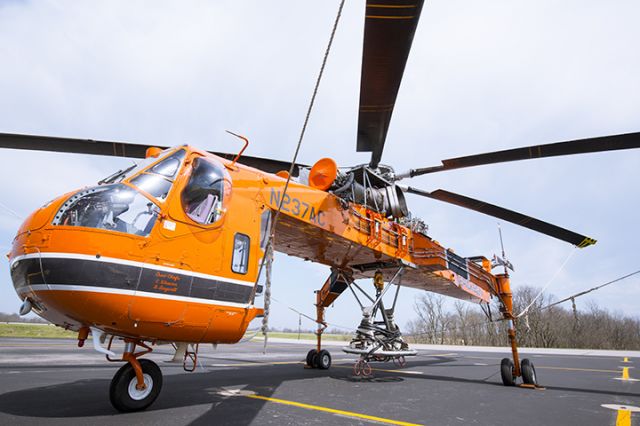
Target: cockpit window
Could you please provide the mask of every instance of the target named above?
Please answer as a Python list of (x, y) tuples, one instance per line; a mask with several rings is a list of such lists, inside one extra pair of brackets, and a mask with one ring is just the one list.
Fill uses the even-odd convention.
[(145, 170), (139, 175), (130, 180), (132, 184), (161, 201), (166, 199), (171, 188), (173, 180), (179, 169), (185, 156), (185, 151), (181, 149), (173, 154)]
[(68, 199), (62, 206), (54, 218), (53, 225), (74, 226), (103, 229), (142, 236), (149, 235), (157, 219), (159, 209), (153, 202), (134, 189), (123, 184), (111, 184), (98, 186), (80, 191)]
[(225, 193), (230, 180), (229, 175), (221, 164), (206, 160), (202, 158), (196, 158), (193, 163), (193, 168), (190, 178), (181, 195), (182, 206), (187, 216), (196, 222), (204, 225), (211, 224), (218, 221), (221, 217), (223, 213), (223, 203), (225, 200)]
[[(157, 161), (171, 151), (171, 149), (165, 149), (156, 156), (145, 158), (138, 162), (134, 162), (129, 166), (123, 169), (122, 169), (98, 182), (99, 185), (117, 183), (121, 182), (133, 176)], [(173, 160), (173, 164), (178, 166), (178, 170), (180, 165), (177, 161)], [(182, 150), (182, 156), (179, 160), (185, 157), (184, 150)], [(177, 152), (170, 156), (173, 157)]]
[(178, 171), (183, 160), (185, 156), (185, 150), (181, 149), (165, 159), (151, 167), (147, 172), (161, 175), (171, 179), (173, 179)]

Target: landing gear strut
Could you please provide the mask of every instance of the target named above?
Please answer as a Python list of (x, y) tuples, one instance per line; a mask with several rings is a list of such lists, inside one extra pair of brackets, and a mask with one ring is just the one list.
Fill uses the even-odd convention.
[(111, 382), (109, 393), (111, 403), (118, 411), (125, 412), (131, 412), (144, 410), (155, 401), (159, 394), (162, 386), (162, 374), (157, 364), (147, 359), (143, 359), (138, 362), (143, 379), (143, 386), (139, 387), (136, 371), (132, 364), (128, 363), (122, 366), (117, 372)]
[[(161, 391), (163, 380), (161, 371), (157, 364), (147, 359), (137, 360), (141, 356), (151, 352), (151, 348), (140, 341), (125, 338), (125, 347), (121, 361), (128, 362), (118, 370), (111, 381), (109, 393), (111, 404), (120, 412), (131, 412), (144, 410), (153, 403)], [(135, 353), (136, 346), (140, 346), (145, 349)], [(118, 361), (112, 359), (107, 355), (109, 361)], [(111, 347), (112, 339), (109, 344), (109, 350)]]
[(501, 302), (501, 312), (503, 316), (508, 322), (508, 335), (511, 347), (513, 360), (509, 358), (502, 359), (500, 369), (502, 381), (505, 386), (515, 386), (518, 377), (522, 377), (523, 382), (525, 387), (530, 387), (537, 388), (538, 384), (534, 364), (528, 359), (523, 359), (520, 363), (517, 344), (515, 324), (516, 318), (513, 314), (513, 307), (512, 294), (510, 288), (509, 275), (506, 273), (498, 276), (498, 292)]
[[(374, 279), (374, 285), (376, 289), (375, 299), (371, 297), (353, 282), (351, 286), (355, 287), (371, 301), (372, 305), (366, 307), (362, 305), (356, 293), (351, 289), (362, 309), (363, 317), (354, 337), (348, 347), (343, 348), (343, 352), (359, 355), (359, 359), (354, 366), (354, 375), (370, 375), (372, 370), (369, 364), (370, 361), (387, 362), (392, 360), (397, 367), (404, 367), (407, 356), (415, 356), (418, 352), (410, 349), (408, 345), (403, 339), (399, 328), (394, 320), (394, 313), (400, 287), (398, 285), (391, 309), (385, 309), (382, 298), (393, 282), (403, 271), (401, 267), (385, 288), (382, 272), (376, 272)], [(381, 317), (380, 321), (374, 320), (379, 312)]]
[(331, 274), (325, 282), (320, 290), (316, 291), (316, 312), (317, 316), (316, 320), (318, 327), (316, 332), (317, 340), (317, 348), (309, 351), (306, 357), (306, 365), (308, 368), (329, 369), (332, 361), (330, 353), (326, 349), (322, 349), (322, 334), (328, 325), (324, 318), (325, 309), (330, 306), (347, 287), (352, 280), (351, 277), (340, 271), (336, 270), (332, 270)]

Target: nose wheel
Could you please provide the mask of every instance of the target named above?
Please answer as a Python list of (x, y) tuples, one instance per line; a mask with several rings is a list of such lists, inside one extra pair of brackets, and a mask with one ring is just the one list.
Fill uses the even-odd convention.
[(150, 360), (146, 359), (142, 359), (138, 361), (142, 370), (143, 384), (139, 384), (137, 379), (135, 370), (131, 363), (124, 364), (115, 374), (111, 382), (109, 395), (111, 403), (118, 411), (125, 412), (131, 412), (144, 410), (153, 403), (158, 396), (162, 387), (163, 380), (161, 371), (157, 364)]

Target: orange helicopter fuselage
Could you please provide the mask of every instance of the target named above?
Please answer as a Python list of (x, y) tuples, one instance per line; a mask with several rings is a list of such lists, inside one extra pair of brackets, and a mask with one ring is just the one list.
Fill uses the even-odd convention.
[[(91, 194), (94, 189), (65, 194), (34, 212), (18, 230), (9, 257), (14, 285), (21, 299), (30, 301), (39, 315), (60, 326), (75, 330), (85, 327), (96, 327), (110, 334), (147, 340), (225, 343), (237, 342), (245, 332), (249, 324), (263, 310), (254, 306), (259, 271), (265, 252), (265, 244), (274, 211), (281, 207), (281, 217), (276, 226), (275, 250), (336, 268), (354, 270), (354, 278), (372, 277), (379, 264), (406, 265), (401, 284), (478, 302), (487, 302), (498, 279), (490, 273), (489, 261), (478, 265), (469, 261), (466, 277), (451, 269), (449, 260), (453, 254), (428, 237), (357, 204), (346, 203), (329, 192), (292, 181), (284, 195), (284, 178), (225, 160), (204, 151), (185, 146), (169, 150), (155, 161), (119, 182), (119, 189), (135, 191), (145, 197), (149, 212), (141, 212), (131, 221), (136, 222), (141, 215), (149, 215), (153, 204), (155, 221), (146, 235), (111, 229), (70, 225), (68, 207), (83, 194)], [(184, 195), (196, 166), (204, 160), (224, 170), (223, 202), (214, 213), (212, 223), (198, 223), (186, 205)], [(139, 177), (181, 149), (184, 158), (172, 179), (171, 187), (162, 199), (144, 190)], [(390, 280), (393, 271), (387, 268), (384, 274)]]

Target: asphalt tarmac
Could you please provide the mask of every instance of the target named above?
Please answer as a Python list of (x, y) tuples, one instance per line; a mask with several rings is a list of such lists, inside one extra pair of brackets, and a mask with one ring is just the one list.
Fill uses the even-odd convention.
[[(616, 425), (617, 411), (601, 406), (605, 404), (640, 406), (640, 378), (638, 353), (570, 351), (530, 351), (526, 355), (535, 365), (542, 390), (503, 386), (499, 374), (500, 359), (507, 355), (506, 349), (469, 350), (461, 347), (421, 348), (417, 357), (410, 358), (405, 368), (399, 369), (391, 363), (373, 363), (373, 377), (357, 377), (353, 373), (354, 356), (342, 353), (338, 346), (328, 346), (333, 356), (333, 366), (328, 370), (305, 369), (302, 361), (312, 344), (271, 342), (264, 356), (261, 342), (201, 347), (198, 367), (194, 373), (184, 372), (181, 365), (168, 362), (174, 352), (170, 346), (158, 346), (149, 357), (159, 364), (165, 377), (162, 392), (154, 404), (145, 412), (126, 414), (117, 413), (109, 403), (109, 382), (120, 364), (109, 363), (88, 344), (79, 350), (72, 340), (44, 339), (0, 339), (0, 425), (104, 425), (121, 424), (150, 425), (349, 425), (391, 424), (456, 425)], [(631, 424), (640, 424), (640, 413), (632, 413)], [(621, 380), (623, 367), (629, 367), (629, 380)]]

